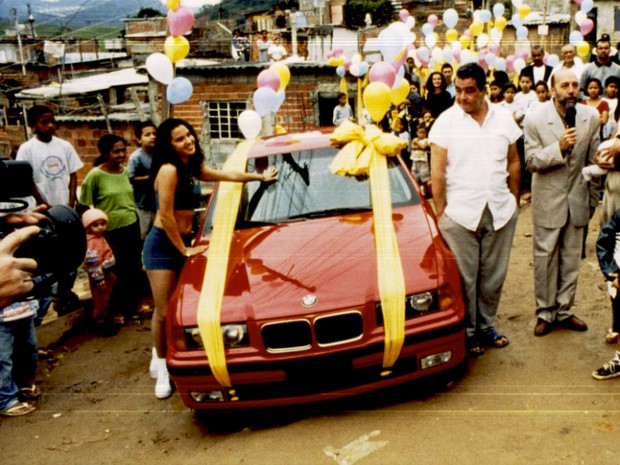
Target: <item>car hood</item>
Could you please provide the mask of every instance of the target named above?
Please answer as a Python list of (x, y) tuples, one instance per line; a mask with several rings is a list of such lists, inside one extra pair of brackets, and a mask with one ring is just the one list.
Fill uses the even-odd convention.
[[(235, 231), (231, 246), (227, 281), (221, 314), (222, 323), (298, 316), (363, 306), (366, 301), (378, 301), (377, 275), (372, 212), (358, 214), (302, 221), (265, 227)], [(393, 219), (405, 277), (407, 294), (437, 288), (437, 260), (427, 216), (421, 207), (413, 206), (394, 211)], [(181, 275), (177, 296), (181, 300), (177, 309), (183, 326), (195, 326), (199, 293), (202, 286), (206, 264), (206, 257), (197, 257), (187, 263)], [(302, 304), (302, 298), (309, 295), (316, 296), (316, 304), (309, 308)]]

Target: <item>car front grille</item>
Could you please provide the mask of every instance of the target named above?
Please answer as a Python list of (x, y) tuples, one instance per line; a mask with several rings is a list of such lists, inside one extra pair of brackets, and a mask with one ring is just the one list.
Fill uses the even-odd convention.
[(360, 339), (363, 334), (363, 318), (359, 311), (350, 312), (331, 315), (321, 316), (313, 320), (294, 320), (267, 324), (262, 327), (262, 337), (265, 348), (271, 352), (290, 352), (310, 349), (314, 343), (322, 347), (346, 343)]

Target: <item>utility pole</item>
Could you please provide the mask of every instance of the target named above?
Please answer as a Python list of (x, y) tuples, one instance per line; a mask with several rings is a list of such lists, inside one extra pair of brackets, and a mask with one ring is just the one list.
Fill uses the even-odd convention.
[(21, 37), (19, 30), (19, 23), (17, 17), (17, 12), (16, 8), (12, 8), (11, 11), (13, 15), (14, 19), (18, 45), (20, 61), (22, 70), (22, 73), (25, 77), (26, 73), (26, 68), (25, 66), (23, 53)]
[(30, 25), (31, 33), (33, 39), (37, 38), (36, 37), (34, 26), (35, 19), (31, 11), (31, 5), (27, 3), (28, 17), (28, 21)]

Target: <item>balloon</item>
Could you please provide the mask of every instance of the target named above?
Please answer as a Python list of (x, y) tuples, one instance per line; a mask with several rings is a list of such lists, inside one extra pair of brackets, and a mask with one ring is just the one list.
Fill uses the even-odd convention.
[(433, 27), (430, 23), (426, 22), (422, 27), (421, 30), (425, 37), (432, 33), (434, 28)]
[(574, 0), (577, 5), (581, 5), (582, 1), (583, 0)]
[(492, 16), (490, 11), (486, 9), (480, 11), (480, 20), (485, 24), (490, 20)]
[[(403, 34), (397, 30), (389, 27), (382, 30), (378, 36), (378, 41), (379, 49), (384, 60), (392, 63), (406, 44), (403, 38)], [(405, 28), (407, 27), (403, 24)]]
[(371, 83), (376, 82), (380, 82), (385, 84), (389, 89), (394, 85), (396, 74), (394, 69), (388, 62), (382, 61), (374, 64), (370, 69), (369, 76), (369, 80)]
[(525, 66), (525, 61), (521, 58), (516, 58), (513, 63), (513, 68), (516, 73), (519, 74)]
[(335, 58), (336, 57), (340, 57), (342, 54), (343, 56), (344, 51), (343, 47), (339, 46), (335, 46), (333, 50)]
[(517, 40), (525, 40), (527, 37), (529, 32), (527, 28), (528, 27), (522, 26), (518, 28), (517, 27), (516, 34)]
[(262, 127), (262, 120), (260, 115), (256, 111), (250, 110), (245, 110), (240, 113), (237, 122), (240, 130), (244, 137), (249, 140), (256, 138), (260, 134)]
[(336, 73), (340, 78), (344, 77), (346, 73), (344, 66), (340, 66), (336, 68)]
[(399, 16), (401, 20), (401, 21), (405, 22), (410, 15), (408, 10), (404, 9), (401, 9), (399, 12)]
[(446, 10), (443, 14), (443, 21), (446, 27), (451, 29), (455, 28), (458, 22), (458, 14), (456, 10), (452, 8)]
[(522, 18), (519, 16), (518, 12), (511, 17), (511, 21), (513, 26), (515, 29), (524, 25)]
[(425, 37), (425, 44), (430, 48), (434, 47), (436, 45), (438, 38), (437, 34), (435, 33), (431, 33)]
[(586, 18), (582, 23), (580, 27), (580, 30), (583, 36), (587, 35), (588, 34), (592, 31), (594, 27), (594, 23), (593, 22), (590, 18)]
[(277, 102), (277, 97), (276, 92), (271, 88), (267, 87), (263, 87), (256, 90), (253, 95), (253, 101), (254, 107), (257, 113), (261, 116), (266, 116), (275, 111), (276, 106)]
[(363, 76), (367, 73), (369, 69), (369, 64), (366, 62), (364, 61), (359, 64), (360, 71), (359, 72), (359, 76)]
[(194, 23), (194, 15), (192, 11), (189, 7), (181, 6), (174, 10), (169, 10), (167, 14), (167, 22), (169, 30), (172, 36), (177, 37), (185, 34), (190, 31)]
[(360, 75), (360, 65), (358, 64), (351, 64), (350, 68), (349, 69), (350, 74), (356, 77), (359, 77)]
[(488, 44), (489, 38), (489, 36), (485, 33), (481, 33), (477, 38), (476, 44), (478, 48), (479, 49), (480, 49), (484, 47)]
[(451, 46), (444, 46), (443, 50), (442, 51), (442, 56), (445, 62), (450, 63), (452, 62), (454, 58), (454, 54)]
[(441, 63), (444, 61), (443, 57), (443, 53), (442, 49), (438, 47), (434, 47), (432, 50), (431, 55), (432, 58), (435, 63)]
[(425, 64), (429, 62), (430, 56), (430, 51), (427, 47), (423, 46), (423, 47), (418, 48), (416, 52), (418, 60), (423, 63)]
[(497, 57), (495, 61), (495, 69), (499, 71), (505, 71), (507, 70), (507, 66), (506, 59), (505, 59), (501, 57)]
[(180, 0), (168, 0), (166, 1), (167, 7), (171, 10), (175, 10), (179, 7), (180, 3)]
[(580, 6), (580, 10), (584, 12), (585, 13), (587, 13), (592, 10), (592, 9), (594, 5), (593, 0), (583, 0)]
[(405, 24), (409, 29), (412, 29), (415, 25), (415, 18), (412, 16), (410, 16), (406, 19)]
[(470, 37), (466, 35), (462, 35), (459, 40), (459, 42), (462, 48), (465, 49), (468, 47), (471, 42), (471, 41)]
[(586, 18), (587, 20), (587, 14), (581, 10), (576, 13), (575, 14), (575, 23), (580, 26), (582, 26), (581, 25)]
[(269, 68), (270, 70), (275, 72), (280, 78), (280, 87), (278, 91), (284, 90), (288, 84), (291, 79), (291, 72), (288, 68), (284, 63), (273, 63)]
[(367, 110), (373, 121), (378, 122), (384, 117), (391, 104), (391, 97), (390, 88), (382, 82), (372, 82), (363, 90), (363, 100), (365, 109)]
[(505, 28), (507, 24), (507, 21), (505, 17), (501, 16), (495, 20), (495, 28), (499, 31), (503, 31)]
[(582, 42), (578, 44), (576, 48), (577, 52), (577, 54), (581, 57), (586, 57), (588, 54), (590, 49), (589, 45), (586, 41), (582, 41)]
[(488, 48), (490, 52), (496, 55), (496, 57), (499, 53), (500, 49), (499, 44), (493, 43), (491, 44), (490, 44)]
[(460, 56), (461, 60), (459, 63), (464, 64), (475, 61), (475, 57), (471, 50), (467, 49), (463, 49)]
[(583, 40), (583, 35), (578, 31), (571, 31), (569, 35), (569, 43), (574, 46), (578, 46)]
[(458, 39), (458, 32), (456, 29), (452, 28), (446, 31), (446, 38), (447, 42), (451, 42), (450, 43)]
[(166, 55), (172, 63), (175, 63), (186, 57), (188, 55), (190, 47), (188, 40), (184, 36), (176, 37), (170, 36), (165, 40), (164, 47), (164, 51)]
[(485, 62), (486, 62), (489, 67), (494, 67), (497, 58), (495, 54), (491, 52), (488, 52), (484, 57)]
[(193, 88), (191, 82), (187, 79), (183, 77), (175, 77), (170, 83), (167, 88), (166, 93), (167, 99), (170, 104), (177, 104), (185, 101), (189, 99), (193, 92)]
[(529, 15), (532, 10), (528, 4), (526, 3), (525, 3), (519, 7), (519, 18), (524, 19), (525, 19), (526, 16)]
[(525, 48), (522, 48), (517, 51), (516, 56), (518, 58), (520, 58), (526, 62), (529, 56), (529, 49)]
[(392, 85), (391, 89), (396, 89), (399, 85), (402, 79), (404, 78), (405, 70), (403, 66), (401, 66), (396, 73), (395, 80), (393, 86)]
[(148, 72), (153, 78), (163, 84), (168, 84), (172, 81), (174, 74), (172, 63), (166, 55), (162, 53), (153, 53), (147, 57), (145, 65)]
[(393, 105), (397, 106), (405, 100), (409, 93), (410, 89), (409, 82), (405, 79), (401, 78), (397, 86), (390, 90), (391, 102)]
[(483, 32), (484, 28), (484, 24), (480, 21), (476, 20), (470, 25), (469, 30), (473, 36), (477, 36), (481, 34)]
[(549, 66), (554, 67), (559, 64), (559, 59), (558, 55), (554, 54), (551, 54), (547, 56), (546, 64)]
[(516, 58), (515, 55), (508, 55), (506, 58), (506, 71), (509, 72), (513, 72), (514, 70), (514, 62)]
[(274, 112), (277, 112), (279, 110), (285, 99), (285, 94), (284, 90), (283, 90), (276, 93), (276, 99), (277, 97), (276, 104), (274, 110)]
[(512, 3), (514, 7), (518, 9), (522, 5), (523, 1), (524, 0), (512, 0)]
[(494, 17), (496, 18), (496, 23), (498, 19), (504, 15), (505, 9), (504, 5), (501, 3), (495, 3), (492, 9)]
[(395, 61), (391, 64), (396, 72), (403, 66), (406, 60), (407, 56), (407, 50), (408, 49), (404, 48), (401, 53), (397, 56)]
[(257, 87), (260, 88), (264, 87), (268, 87), (272, 89), (276, 92), (280, 89), (281, 81), (279, 75), (274, 71), (270, 69), (265, 69), (258, 74), (257, 81)]
[(432, 14), (428, 16), (427, 22), (432, 25), (433, 28), (437, 26), (439, 21), (437, 16), (434, 14)]
[(341, 57), (333, 57), (329, 58), (328, 63), (331, 66), (336, 67), (340, 66), (344, 66), (346, 59), (344, 56), (339, 56)]

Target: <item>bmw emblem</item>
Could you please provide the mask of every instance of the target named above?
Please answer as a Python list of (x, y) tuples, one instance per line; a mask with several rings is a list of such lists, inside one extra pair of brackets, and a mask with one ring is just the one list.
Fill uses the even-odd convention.
[(309, 294), (304, 296), (303, 296), (301, 300), (301, 304), (305, 307), (310, 307), (314, 306), (317, 302), (318, 301), (317, 297), (313, 294)]

